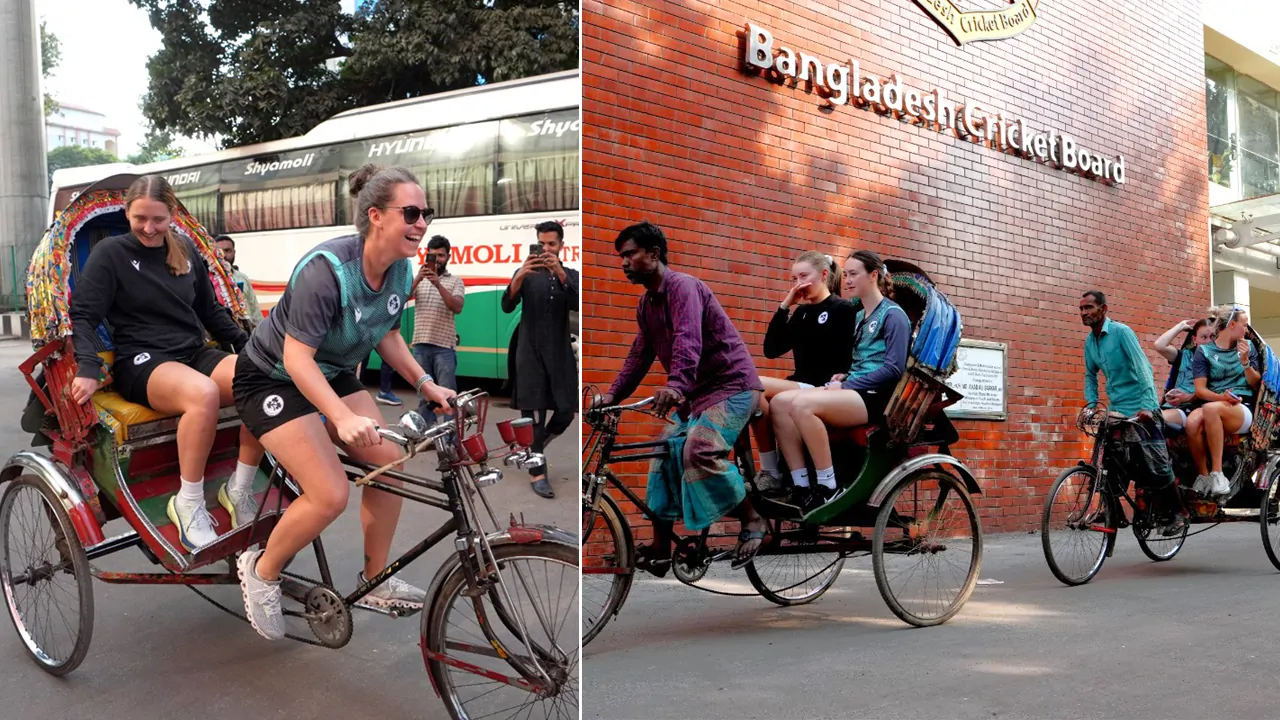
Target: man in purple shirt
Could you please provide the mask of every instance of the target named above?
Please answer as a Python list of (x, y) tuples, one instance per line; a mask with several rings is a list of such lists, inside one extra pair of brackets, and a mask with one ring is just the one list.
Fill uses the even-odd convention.
[(666, 240), (660, 228), (646, 222), (625, 228), (615, 242), (627, 279), (646, 288), (637, 308), (638, 331), (622, 369), (608, 393), (595, 399), (597, 405), (610, 405), (632, 394), (657, 358), (668, 373), (666, 384), (654, 393), (656, 411), (663, 415), (675, 407), (681, 422), (667, 427), (669, 457), (651, 463), (646, 502), (663, 522), (655, 524), (654, 546), (639, 549), (640, 566), (661, 577), (670, 565), (674, 521), (682, 519), (689, 530), (699, 532), (729, 513), (742, 521), (733, 567), (745, 565), (761, 546), (767, 525), (747, 501), (743, 478), (730, 457), (733, 446), (749, 420), (763, 389), (746, 345), (707, 285), (693, 276), (667, 268)]

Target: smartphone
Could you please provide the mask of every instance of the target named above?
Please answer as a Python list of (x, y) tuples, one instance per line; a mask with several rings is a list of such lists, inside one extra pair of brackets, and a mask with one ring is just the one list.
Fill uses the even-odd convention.
[(533, 256), (542, 254), (543, 248), (540, 243), (535, 243), (530, 245), (529, 251), (529, 255)]

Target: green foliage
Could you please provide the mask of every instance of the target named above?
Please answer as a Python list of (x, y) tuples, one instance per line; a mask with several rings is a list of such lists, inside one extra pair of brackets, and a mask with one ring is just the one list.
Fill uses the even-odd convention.
[(176, 146), (172, 133), (166, 131), (162, 132), (149, 130), (138, 152), (129, 156), (126, 161), (133, 164), (145, 164), (180, 157), (183, 153), (182, 149)]
[(532, 0), (381, 0), (358, 15), (345, 14), (336, 0), (129, 0), (149, 13), (152, 25), (163, 34), (163, 47), (149, 62), (150, 83), (142, 111), (155, 129), (203, 139), (218, 136), (226, 147), (301, 135), (324, 119), (346, 109), (578, 67), (578, 4)]
[(119, 162), (113, 154), (102, 148), (71, 145), (66, 145), (52, 150), (47, 154), (48, 174), (51, 183), (54, 171), (61, 169)]
[[(47, 31), (45, 21), (40, 22), (41, 60), (42, 77), (46, 81), (52, 77), (54, 69), (59, 65), (61, 57), (60, 50), (60, 42), (57, 36)], [(58, 110), (58, 103), (46, 92), (43, 99), (44, 114), (46, 118)]]

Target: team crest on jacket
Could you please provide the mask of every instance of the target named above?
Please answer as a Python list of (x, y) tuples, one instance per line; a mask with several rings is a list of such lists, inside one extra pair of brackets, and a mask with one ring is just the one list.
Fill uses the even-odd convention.
[(817, 318), (817, 323), (821, 325), (827, 321), (829, 316), (827, 311), (823, 311)]
[(387, 305), (387, 310), (389, 314), (394, 316), (399, 312), (401, 305), (401, 301), (398, 295), (393, 294), (389, 297)]

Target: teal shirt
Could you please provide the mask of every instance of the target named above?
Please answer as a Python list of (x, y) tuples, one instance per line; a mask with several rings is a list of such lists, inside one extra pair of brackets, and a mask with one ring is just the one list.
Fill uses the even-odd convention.
[(1127, 325), (1108, 319), (1104, 320), (1100, 337), (1090, 330), (1085, 342), (1085, 396), (1088, 403), (1097, 402), (1099, 397), (1097, 375), (1100, 370), (1105, 377), (1110, 410), (1129, 416), (1143, 410), (1158, 411), (1159, 407), (1151, 365), (1142, 350), (1135, 334)]
[[(1242, 398), (1252, 397), (1253, 391), (1248, 383), (1244, 366), (1241, 362), (1239, 354), (1234, 346), (1224, 350), (1212, 342), (1199, 346), (1193, 362), (1193, 378), (1205, 378), (1207, 389), (1215, 393), (1223, 394), (1229, 391)], [(1253, 342), (1247, 340), (1250, 352), (1250, 365), (1257, 371), (1259, 363), (1259, 356)]]
[(1194, 364), (1195, 348), (1180, 350), (1181, 357), (1178, 375), (1173, 388), (1189, 394), (1194, 394), (1195, 390), (1193, 367)]

